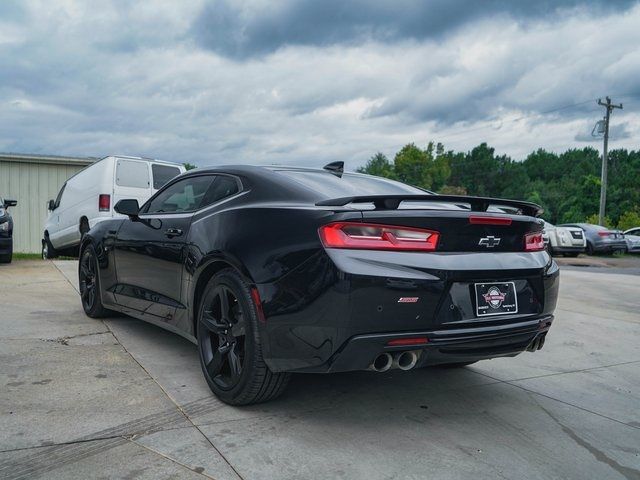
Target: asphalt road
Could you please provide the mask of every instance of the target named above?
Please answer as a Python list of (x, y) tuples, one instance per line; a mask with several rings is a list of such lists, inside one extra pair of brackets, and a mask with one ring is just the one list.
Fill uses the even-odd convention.
[(181, 338), (150, 325), (124, 317), (96, 321), (83, 315), (76, 289), (75, 262), (18, 261), (0, 268), (0, 478), (79, 478), (162, 479), (166, 478), (265, 479), (336, 478), (397, 479), (514, 479), (640, 479), (640, 277), (599, 269), (561, 270), (561, 296), (555, 322), (543, 350), (514, 358), (485, 361), (463, 369), (430, 369), (387, 373), (359, 372), (326, 376), (297, 375), (282, 399), (266, 404), (241, 408), (228, 407), (212, 397), (201, 375), (195, 347)]

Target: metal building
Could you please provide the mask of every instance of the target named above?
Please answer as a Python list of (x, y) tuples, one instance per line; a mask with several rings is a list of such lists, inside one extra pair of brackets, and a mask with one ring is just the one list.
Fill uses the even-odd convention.
[(47, 201), (55, 197), (66, 180), (73, 175), (98, 159), (87, 157), (69, 157), (61, 156), (0, 153), (0, 197), (16, 199), (19, 205), (10, 209), (14, 220), (14, 252), (40, 253), (41, 249), (42, 228), (47, 215)]

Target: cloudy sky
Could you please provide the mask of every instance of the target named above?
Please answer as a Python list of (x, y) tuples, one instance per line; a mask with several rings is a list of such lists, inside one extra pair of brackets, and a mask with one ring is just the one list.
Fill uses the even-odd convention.
[(203, 165), (229, 163), (276, 163), (320, 166), (330, 161), (345, 160), (352, 170), (379, 150), (391, 156), (406, 142), (424, 145), (430, 140), (442, 141), (448, 149), (465, 150), (483, 141), (518, 159), (538, 146), (556, 151), (594, 144), (590, 131), (603, 112), (594, 99), (608, 95), (625, 106), (612, 117), (612, 146), (640, 148), (640, 3), (628, 1), (395, 0), (391, 1), (350, 0), (153, 1), (0, 1), (0, 152), (102, 156), (112, 153), (148, 156)]

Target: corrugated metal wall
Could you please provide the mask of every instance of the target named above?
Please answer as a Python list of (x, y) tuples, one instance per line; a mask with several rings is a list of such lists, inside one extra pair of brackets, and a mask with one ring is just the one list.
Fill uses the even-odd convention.
[(43, 225), (47, 215), (47, 203), (49, 199), (55, 198), (61, 187), (67, 179), (85, 166), (79, 165), (73, 165), (10, 161), (0, 160), (0, 197), (16, 199), (19, 205), (10, 209), (14, 222), (14, 251), (37, 253), (41, 251), (41, 241), (43, 229)]

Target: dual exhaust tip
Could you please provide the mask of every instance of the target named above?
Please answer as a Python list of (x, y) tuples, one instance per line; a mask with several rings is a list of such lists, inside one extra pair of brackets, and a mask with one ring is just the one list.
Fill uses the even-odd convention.
[(403, 352), (399, 352), (392, 355), (386, 352), (378, 355), (374, 360), (370, 366), (369, 369), (380, 373), (385, 372), (393, 368), (395, 368), (406, 371), (414, 368), (418, 360), (418, 355), (413, 351), (405, 351)]

